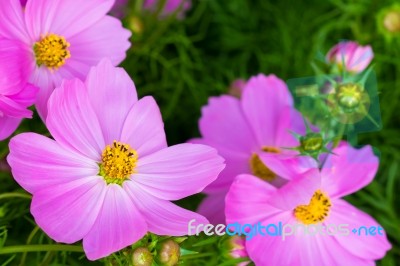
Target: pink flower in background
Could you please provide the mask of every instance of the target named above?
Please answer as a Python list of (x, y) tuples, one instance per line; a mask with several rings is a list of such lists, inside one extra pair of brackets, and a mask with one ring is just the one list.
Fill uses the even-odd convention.
[[(186, 11), (190, 9), (191, 7), (191, 0), (166, 0), (165, 3), (164, 7), (161, 14), (164, 16), (170, 15), (179, 9), (177, 16), (179, 18), (183, 18)], [(144, 3), (143, 8), (151, 11), (155, 11), (160, 3), (162, 2), (158, 0), (145, 0)]]
[(113, 7), (110, 13), (119, 18), (123, 18), (126, 15), (128, 7), (128, 0), (115, 0), (114, 6)]
[(28, 50), (24, 49), (23, 45), (15, 41), (4, 40), (0, 40), (0, 140), (3, 140), (9, 137), (17, 128), (23, 118), (32, 118), (32, 112), (26, 108), (33, 104), (34, 104), (38, 88), (28, 83), (29, 74), (25, 68), (25, 65), (28, 64), (27, 59)]
[[(281, 236), (262, 236), (258, 234), (251, 239), (246, 241), (246, 249), (251, 259), (258, 265), (371, 265), (374, 261), (382, 258), (391, 247), (384, 232), (380, 235), (371, 236), (354, 234), (351, 230), (355, 228), (375, 226), (380, 226), (373, 218), (349, 204), (341, 198), (359, 190), (364, 187), (372, 181), (377, 171), (379, 162), (369, 146), (356, 150), (344, 142), (334, 150), (335, 155), (330, 155), (321, 171), (313, 169), (291, 181), (279, 189), (250, 175), (241, 175), (236, 178), (226, 197), (226, 209), (227, 223), (255, 224), (259, 222), (263, 225), (272, 224), (292, 224), (320, 226), (347, 224), (349, 230), (348, 235), (339, 234), (331, 235), (309, 235), (302, 233), (301, 229), (295, 234), (287, 236), (284, 241)], [(275, 168), (276, 172), (286, 171), (283, 165), (281, 169)]]
[(157, 105), (151, 96), (138, 100), (134, 85), (126, 72), (120, 68), (114, 68), (109, 61), (102, 61), (98, 66), (91, 69), (85, 82), (78, 79), (66, 80), (54, 92), (49, 100), (49, 113), (45, 122), (54, 140), (34, 133), (24, 133), (13, 138), (10, 143), (10, 154), (7, 159), (15, 179), (24, 189), (33, 194), (31, 210), (37, 224), (56, 242), (72, 243), (83, 239), (83, 247), (88, 258), (92, 260), (104, 257), (137, 241), (148, 231), (160, 235), (180, 236), (187, 234), (187, 223), (193, 219), (204, 224), (208, 222), (203, 216), (179, 207), (170, 202), (202, 191), (210, 182), (214, 181), (224, 167), (223, 160), (212, 147), (196, 144), (184, 144), (167, 147), (162, 118)]
[(326, 57), (326, 60), (331, 63), (337, 64), (340, 68), (343, 67), (348, 71), (357, 73), (361, 72), (366, 69), (372, 60), (374, 56), (371, 46), (367, 45), (368, 46), (360, 46), (357, 42), (351, 41), (343, 41), (331, 48)]
[[(298, 157), (296, 152), (284, 148), (299, 146), (299, 142), (288, 132), (291, 130), (300, 134), (306, 133), (302, 116), (294, 109), (292, 97), (285, 83), (273, 75), (266, 76), (261, 74), (250, 79), (245, 86), (240, 100), (232, 96), (226, 95), (218, 97), (211, 97), (207, 106), (203, 107), (199, 126), (202, 138), (190, 140), (191, 142), (207, 144), (217, 149), (219, 153), (226, 159), (226, 167), (217, 180), (210, 185), (205, 190), (208, 196), (201, 204), (198, 211), (207, 217), (214, 224), (225, 222), (224, 213), (224, 198), (233, 180), (238, 174), (251, 173), (266, 181), (270, 182), (275, 186), (281, 186), (295, 173), (304, 171), (308, 168), (310, 163), (315, 163), (312, 159), (305, 157)], [(284, 175), (278, 176), (274, 173), (274, 168), (284, 163), (287, 170)]]
[(114, 66), (118, 64), (125, 58), (125, 53), (130, 45), (128, 40), (131, 33), (123, 28), (121, 22), (117, 19), (106, 15), (110, 10), (114, 2), (113, 0), (87, 0), (83, 1), (75, 0), (28, 0), (25, 7), (22, 7), (20, 0), (2, 0), (0, 14), (0, 39), (18, 40), (24, 44), (23, 49), (28, 50), (27, 57), (28, 62), (25, 66), (30, 76), (29, 81), (40, 88), (36, 105), (41, 117), (45, 120), (47, 113), (47, 101), (54, 88), (61, 84), (62, 79), (85, 78), (91, 66), (95, 65), (104, 57), (110, 58)]

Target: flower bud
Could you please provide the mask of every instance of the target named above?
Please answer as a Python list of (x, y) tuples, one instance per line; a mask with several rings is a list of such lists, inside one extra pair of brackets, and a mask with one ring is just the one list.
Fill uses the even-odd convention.
[(383, 20), (383, 24), (387, 31), (394, 33), (396, 32), (400, 32), (400, 12), (398, 11), (389, 11), (385, 16)]
[(171, 239), (162, 242), (157, 254), (157, 258), (159, 263), (164, 266), (173, 266), (178, 264), (180, 257), (180, 247), (176, 242)]
[(145, 247), (139, 247), (133, 251), (132, 257), (132, 261), (134, 266), (151, 266), (153, 262), (153, 257), (150, 251)]
[(355, 73), (359, 73), (366, 69), (370, 63), (374, 55), (371, 46), (362, 46), (357, 43), (353, 41), (345, 41), (339, 43), (332, 48), (328, 53), (326, 57), (327, 61), (330, 63), (336, 64), (340, 69), (345, 68), (346, 71)]
[(312, 132), (314, 133), (309, 133), (306, 135), (300, 138), (300, 142), (302, 150), (305, 152), (315, 152), (320, 151), (323, 147), (323, 139), (321, 135), (321, 134)]
[(343, 84), (339, 85), (338, 90), (336, 95), (338, 102), (338, 104), (342, 107), (343, 111), (347, 113), (352, 112), (360, 105), (362, 96), (362, 91), (360, 85), (352, 83), (345, 83), (347, 84)]

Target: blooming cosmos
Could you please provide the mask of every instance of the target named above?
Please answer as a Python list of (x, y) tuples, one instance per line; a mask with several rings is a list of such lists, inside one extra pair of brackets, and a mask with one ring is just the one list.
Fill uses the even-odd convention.
[(185, 235), (187, 231), (187, 222), (193, 219), (205, 225), (208, 221), (200, 215), (181, 208), (170, 202), (199, 192), (215, 179), (224, 166), (223, 160), (212, 147), (196, 144), (184, 144), (167, 147), (161, 114), (152, 96), (138, 100), (134, 84), (123, 69), (113, 67), (109, 61), (105, 60), (91, 69), (85, 82), (78, 79), (66, 80), (54, 92), (49, 100), (49, 113), (46, 120), (46, 125), (55, 140), (33, 133), (23, 133), (10, 140), (10, 154), (7, 159), (15, 179), (24, 189), (33, 194), (31, 212), (36, 222), (50, 237), (59, 242), (70, 243), (83, 239), (83, 247), (88, 258), (94, 260), (108, 255), (133, 243), (142, 237), (148, 231), (160, 235)]
[(30, 74), (25, 70), (24, 66), (28, 63), (26, 54), (29, 52), (19, 42), (7, 40), (0, 40), (0, 121), (0, 140), (3, 140), (9, 137), (16, 129), (23, 118), (32, 118), (32, 112), (26, 108), (35, 102), (36, 96), (38, 89), (27, 82)]
[(111, 8), (114, 2), (113, 0), (28, 0), (24, 8), (19, 0), (2, 0), (0, 14), (0, 39), (17, 40), (23, 43), (23, 49), (28, 50), (26, 68), (29, 74), (29, 81), (40, 88), (38, 95), (36, 106), (42, 118), (45, 119), (47, 112), (47, 101), (54, 88), (60, 85), (63, 78), (85, 78), (91, 66), (96, 65), (101, 59), (106, 57), (110, 59), (115, 66), (124, 59), (126, 50), (131, 46), (129, 42), (130, 32), (122, 28), (121, 22), (115, 18), (105, 15)]
[(293, 131), (300, 134), (305, 134), (305, 128), (303, 119), (293, 106), (293, 99), (285, 83), (273, 75), (267, 76), (260, 74), (249, 80), (242, 91), (241, 100), (229, 95), (210, 98), (209, 104), (202, 109), (202, 116), (199, 122), (199, 126), (202, 138), (193, 140), (189, 142), (207, 144), (217, 149), (220, 154), (226, 159), (226, 167), (216, 181), (206, 188), (207, 197), (199, 207), (199, 212), (206, 216), (213, 223), (224, 223), (224, 198), (233, 180), (238, 174), (251, 173), (265, 181), (271, 182), (274, 186), (281, 186), (286, 181), (274, 173), (273, 168), (281, 164), (285, 164), (288, 172), (302, 172), (302, 165), (298, 161), (303, 161), (308, 164), (312, 159), (305, 157), (298, 157), (297, 152), (284, 148), (299, 146), (299, 142), (289, 131)]
[[(251, 239), (246, 241), (246, 248), (249, 255), (256, 265), (372, 265), (373, 261), (382, 258), (391, 247), (383, 231), (380, 236), (376, 230), (378, 224), (373, 218), (344, 201), (341, 197), (348, 195), (364, 187), (372, 181), (378, 169), (378, 158), (374, 155), (370, 146), (357, 150), (343, 142), (333, 152), (337, 155), (329, 155), (324, 166), (321, 171), (314, 169), (288, 183), (279, 189), (250, 175), (241, 175), (236, 178), (226, 197), (226, 214), (228, 223), (250, 224), (254, 225), (260, 222), (263, 225), (283, 223), (283, 224), (300, 225), (312, 227), (325, 226), (325, 235), (319, 234), (314, 235), (302, 233), (301, 228), (294, 234), (287, 236), (284, 240), (279, 236), (265, 236), (258, 234)], [(357, 229), (362, 226), (369, 228), (375, 225), (375, 235), (366, 235), (364, 231), (359, 235), (349, 230)], [(335, 233), (333, 227), (338, 227), (343, 224), (348, 226), (348, 235)], [(276, 169), (277, 173), (284, 175), (285, 170), (283, 165), (281, 171)]]
[(361, 72), (366, 69), (372, 60), (374, 55), (371, 46), (360, 46), (357, 42), (351, 41), (344, 41), (337, 44), (331, 48), (326, 57), (326, 59), (328, 62), (336, 64), (340, 68), (344, 67), (346, 71), (357, 73)]

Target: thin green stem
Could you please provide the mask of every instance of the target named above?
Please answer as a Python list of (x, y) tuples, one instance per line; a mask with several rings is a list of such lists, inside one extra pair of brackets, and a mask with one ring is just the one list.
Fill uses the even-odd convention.
[(2, 247), (0, 250), (0, 254), (10, 254), (24, 252), (38, 252), (57, 251), (80, 252), (84, 252), (82, 246), (70, 245), (53, 245), (49, 244), (51, 245), (27, 245)]
[(1, 199), (10, 198), (20, 198), (31, 199), (32, 197), (31, 195), (24, 193), (12, 192), (10, 193), (6, 193), (0, 194), (0, 201)]

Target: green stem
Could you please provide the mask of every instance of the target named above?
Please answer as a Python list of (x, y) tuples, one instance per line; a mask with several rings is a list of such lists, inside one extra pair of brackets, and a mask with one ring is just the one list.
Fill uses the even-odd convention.
[(0, 201), (1, 199), (10, 198), (20, 198), (31, 199), (32, 197), (31, 195), (24, 193), (12, 192), (10, 193), (6, 193), (0, 194)]
[(79, 252), (83, 252), (83, 250), (82, 246), (70, 245), (53, 245), (49, 244), (51, 245), (28, 245), (14, 246), (2, 247), (0, 250), (0, 254), (9, 254), (23, 252), (34, 252), (53, 251), (60, 251)]

